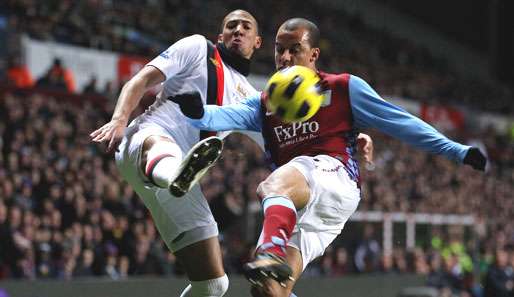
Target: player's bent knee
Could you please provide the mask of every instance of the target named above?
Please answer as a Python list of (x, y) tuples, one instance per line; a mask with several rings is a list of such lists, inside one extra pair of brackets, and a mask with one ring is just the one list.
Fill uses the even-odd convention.
[(221, 277), (214, 279), (207, 280), (203, 281), (191, 281), (191, 297), (220, 297), (224, 296), (228, 289), (229, 285), (229, 280), (226, 274)]
[(261, 201), (265, 198), (271, 195), (288, 196), (289, 198), (289, 192), (287, 188), (283, 186), (283, 185), (272, 178), (267, 178), (267, 179), (261, 182), (258, 186), (256, 191), (258, 197)]
[(145, 149), (143, 149), (142, 156), (140, 161), (140, 165), (143, 171), (146, 172), (146, 169), (149, 164), (150, 163), (155, 160), (162, 156), (169, 156), (173, 157), (176, 161), (176, 167), (178, 167), (182, 159), (182, 152), (180, 148), (177, 143), (167, 140), (169, 141), (159, 141), (155, 142), (150, 146)]
[(258, 198), (262, 201), (267, 195), (268, 191), (268, 189), (267, 185), (265, 181), (264, 181), (260, 183), (259, 184), (256, 191), (257, 193)]
[(260, 182), (257, 188), (257, 195), (260, 200), (264, 199), (265, 198), (270, 195), (287, 195), (287, 194), (281, 182), (273, 175), (269, 175), (264, 181)]
[[(143, 155), (146, 155), (147, 159), (150, 160), (157, 155), (164, 154), (164, 153), (171, 154), (178, 158), (182, 158), (182, 152), (178, 144), (170, 140), (160, 136), (159, 141), (152, 141), (150, 145), (146, 145), (146, 139), (143, 147)], [(148, 139), (153, 137), (151, 135)]]

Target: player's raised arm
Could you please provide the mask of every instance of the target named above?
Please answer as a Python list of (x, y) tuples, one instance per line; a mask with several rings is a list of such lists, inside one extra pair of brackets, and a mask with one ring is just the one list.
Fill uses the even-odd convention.
[(156, 85), (167, 80), (184, 71), (184, 69), (189, 69), (191, 65), (199, 63), (203, 61), (198, 53), (206, 51), (206, 45), (205, 38), (200, 35), (192, 35), (178, 41), (152, 60), (131, 79), (124, 85), (118, 99), (111, 121), (90, 134), (93, 142), (109, 142), (108, 150), (112, 150), (121, 139), (131, 114), (138, 105), (143, 95), (150, 89)]
[(197, 128), (203, 130), (216, 131), (239, 130), (246, 130), (260, 132), (262, 120), (260, 95), (250, 97), (239, 103), (222, 106), (212, 105), (203, 105), (199, 93), (191, 93), (177, 95), (167, 98), (179, 105), (182, 112), (188, 118), (190, 123)]
[(481, 170), (485, 169), (486, 160), (482, 153), (476, 148), (460, 144), (449, 139), (425, 122), (409, 113), (401, 108), (382, 99), (365, 81), (360, 78), (355, 76), (351, 76), (349, 85), (350, 91), (350, 98), (353, 116), (357, 127), (371, 127), (376, 128), (385, 133), (423, 150), (436, 154), (441, 154), (450, 159), (462, 163), (471, 165), (474, 169)]
[(129, 118), (131, 114), (138, 105), (142, 97), (149, 89), (165, 80), (164, 74), (159, 70), (152, 66), (146, 66), (124, 85), (117, 101), (113, 115), (110, 121), (98, 129), (92, 132), (90, 136), (94, 142), (108, 142), (108, 151), (112, 150), (123, 136), (124, 130), (128, 123)]

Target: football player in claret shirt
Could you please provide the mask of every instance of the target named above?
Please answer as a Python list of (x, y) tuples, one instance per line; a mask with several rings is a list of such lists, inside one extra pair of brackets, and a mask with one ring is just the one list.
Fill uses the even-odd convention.
[[(219, 156), (222, 145), (222, 140), (214, 136), (209, 136), (187, 123), (177, 105), (166, 98), (179, 93), (196, 91), (201, 95), (201, 105), (211, 101), (219, 105), (234, 103), (257, 93), (246, 78), (250, 71), (250, 59), (261, 43), (256, 20), (249, 12), (235, 9), (224, 18), (217, 44), (213, 44), (202, 35), (193, 35), (179, 40), (151, 61), (128, 82), (123, 87), (110, 122), (90, 134), (94, 142), (106, 142), (110, 151), (121, 141), (115, 156), (117, 165), (124, 179), (129, 182), (150, 211), (156, 226), (162, 238), (181, 263), (191, 283), (182, 293), (180, 297), (218, 297), (224, 295), (228, 287), (228, 279), (224, 271), (218, 238), (218, 229), (207, 202), (196, 182)], [(163, 90), (157, 95), (156, 102), (127, 126), (129, 117), (146, 91), (162, 83)]]
[(341, 231), (348, 219), (356, 210), (360, 199), (359, 170), (354, 156), (357, 131), (361, 128), (375, 128), (420, 149), (436, 154), (440, 154), (451, 160), (469, 165), (478, 170), (485, 170), (486, 158), (477, 148), (464, 145), (450, 140), (426, 123), (402, 109), (382, 99), (363, 79), (347, 73), (331, 74), (316, 70), (316, 62), (320, 54), (318, 45), (320, 33), (316, 25), (306, 19), (294, 18), (286, 21), (278, 29), (275, 46), (275, 62), (277, 70), (294, 65), (302, 65), (317, 71), (328, 91), (323, 105), (313, 117), (302, 123), (285, 124), (276, 116), (266, 111), (264, 96), (254, 95), (237, 104), (220, 107), (211, 105), (193, 107), (185, 101), (193, 102), (198, 100), (196, 94), (184, 94), (175, 98), (192, 124), (201, 129), (214, 130), (245, 130), (260, 131), (264, 137), (266, 151), (275, 170), (258, 186), (257, 195), (261, 199), (264, 213), (263, 229), (257, 247), (255, 260), (245, 265), (245, 275), (253, 285), (251, 293), (255, 296), (289, 296), (295, 281), (310, 262), (323, 254), (325, 249)]

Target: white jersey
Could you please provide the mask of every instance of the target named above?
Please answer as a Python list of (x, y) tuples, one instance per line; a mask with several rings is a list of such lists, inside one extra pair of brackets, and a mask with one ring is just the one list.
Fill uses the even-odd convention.
[[(151, 124), (158, 124), (170, 133), (184, 152), (199, 141), (199, 130), (190, 125), (180, 110), (178, 105), (167, 98), (173, 95), (197, 91), (201, 96), (204, 105), (207, 99), (208, 78), (207, 63), (213, 63), (207, 56), (207, 41), (203, 35), (192, 35), (176, 42), (166, 50), (147, 64), (160, 70), (166, 77), (162, 90), (157, 96), (156, 100), (145, 113), (136, 118), (135, 123), (139, 125)], [(223, 104), (225, 105), (238, 102), (247, 97), (257, 93), (254, 87), (247, 81), (246, 77), (230, 66), (223, 62), (224, 83)], [(263, 142), (251, 135), (259, 143)]]
[[(140, 165), (143, 145), (146, 138), (150, 136), (159, 136), (171, 138), (179, 145), (184, 155), (188, 152), (191, 147), (198, 142), (200, 131), (189, 124), (177, 105), (166, 98), (174, 95), (194, 91), (200, 93), (204, 104), (207, 100), (208, 78), (207, 61), (213, 61), (207, 58), (207, 41), (203, 36), (194, 35), (178, 41), (157, 57), (147, 64), (158, 69), (167, 77), (162, 86), (163, 90), (157, 95), (155, 103), (144, 113), (135, 119), (126, 130), (125, 135), (115, 155), (117, 166), (124, 179), (128, 181), (144, 202), (151, 213), (156, 226), (167, 245), (174, 252), (196, 242), (210, 238), (218, 235), (217, 225), (198, 184), (183, 197), (178, 198), (171, 195), (168, 189), (160, 188), (150, 183), (146, 177)], [(257, 92), (249, 83), (243, 75), (227, 64), (223, 62), (224, 83), (223, 104), (235, 103)], [(251, 137), (262, 145), (262, 138), (259, 132), (258, 137)]]

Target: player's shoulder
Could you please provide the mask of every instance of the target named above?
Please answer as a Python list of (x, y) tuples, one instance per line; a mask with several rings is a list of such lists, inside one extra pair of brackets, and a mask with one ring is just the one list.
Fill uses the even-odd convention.
[(180, 45), (182, 46), (191, 48), (196, 47), (203, 47), (205, 48), (207, 43), (207, 39), (202, 35), (198, 34), (196, 34), (185, 37), (182, 38), (176, 42), (175, 41), (175, 45)]
[(187, 40), (188, 42), (195, 43), (206, 43), (207, 40), (205, 36), (198, 34), (194, 34), (183, 38), (183, 40)]
[(207, 40), (203, 35), (195, 34), (179, 39), (168, 48), (159, 55), (163, 58), (169, 59), (173, 56), (178, 55), (182, 57), (189, 57), (194, 60), (201, 60), (202, 57), (205, 57), (207, 48)]
[(331, 73), (320, 71), (319, 70), (318, 74), (326, 85), (327, 86), (331, 88), (342, 85), (344, 86), (348, 86), (349, 84), (350, 79), (352, 75), (348, 73)]
[(352, 74), (344, 72), (340, 73), (332, 73), (320, 71), (318, 71), (318, 75), (324, 80), (331, 81), (337, 80), (341, 81), (340, 80), (348, 81), (352, 75)]

